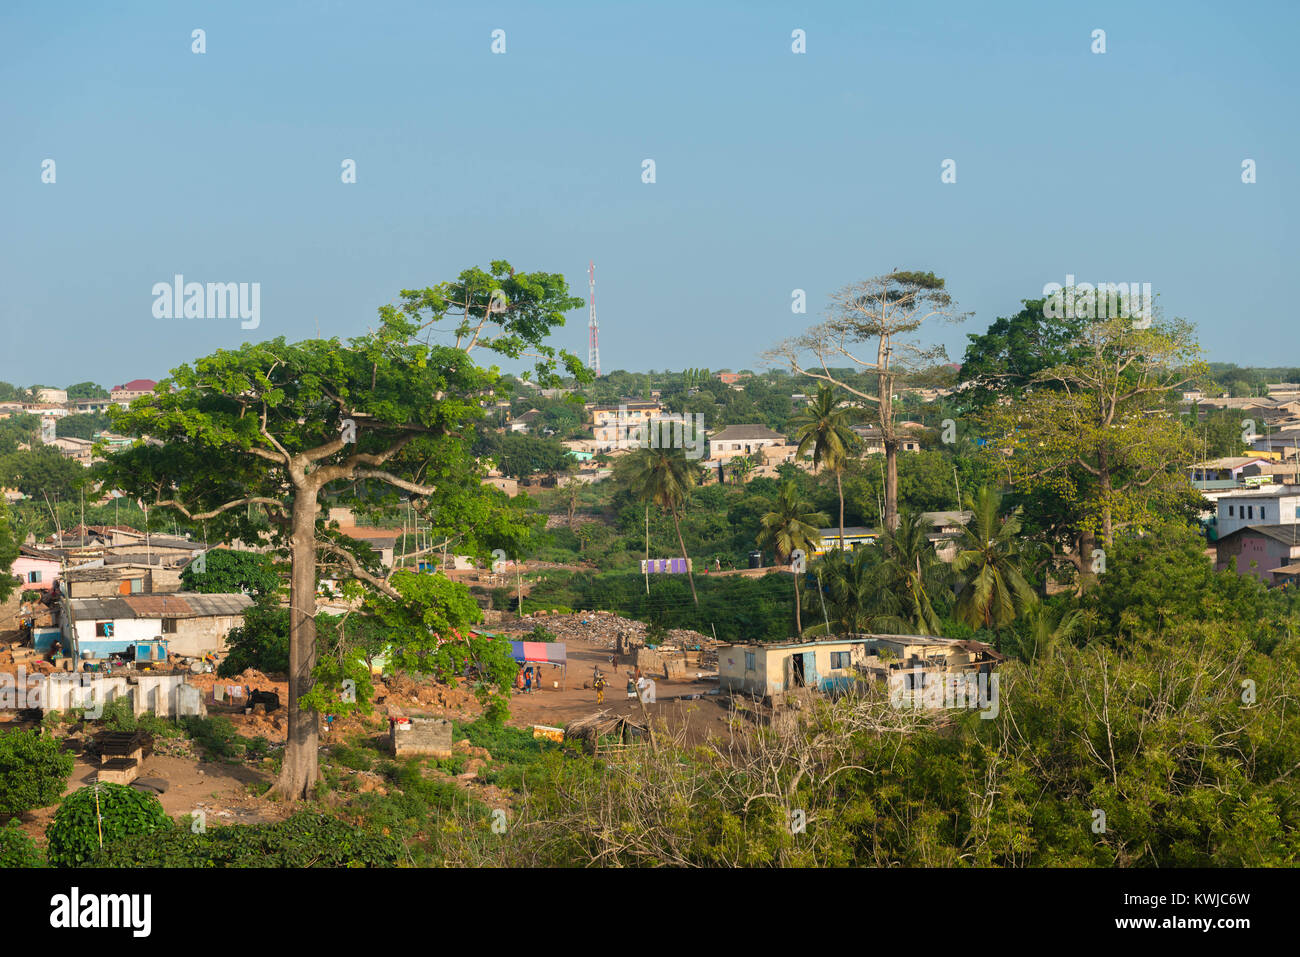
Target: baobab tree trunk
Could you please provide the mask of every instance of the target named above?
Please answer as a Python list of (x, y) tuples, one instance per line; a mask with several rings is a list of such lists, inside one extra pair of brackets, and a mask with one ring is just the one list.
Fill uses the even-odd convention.
[(313, 688), (312, 674), (316, 661), (316, 608), (317, 570), (315, 542), (315, 524), (318, 510), (316, 490), (299, 488), (293, 498), (291, 554), (292, 561), (291, 586), (288, 711), (288, 736), (280, 777), (274, 790), (288, 801), (304, 800), (320, 777), (318, 761), (318, 720), (316, 711), (299, 708), (299, 699)]
[(1101, 475), (1102, 515), (1102, 535), (1105, 548), (1112, 549), (1114, 545), (1113, 502), (1113, 491), (1112, 476), (1108, 461), (1108, 457), (1103, 450), (1099, 460)]
[(672, 508), (672, 514), (675, 528), (684, 561), (687, 563), (687, 572), (694, 603), (698, 608), (698, 599), (693, 579), (693, 574), (680, 529), (676, 508)]
[(1092, 566), (1093, 565), (1096, 542), (1095, 533), (1091, 528), (1086, 528), (1079, 535), (1079, 563), (1078, 592), (1081, 593), (1096, 582), (1097, 578)]

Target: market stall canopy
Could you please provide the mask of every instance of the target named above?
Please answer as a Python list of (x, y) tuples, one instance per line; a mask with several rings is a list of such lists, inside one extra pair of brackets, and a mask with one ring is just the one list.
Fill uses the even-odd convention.
[(557, 665), (565, 665), (567, 660), (566, 644), (561, 642), (542, 642), (510, 641), (512, 656), (515, 661), (523, 663), (547, 663)]

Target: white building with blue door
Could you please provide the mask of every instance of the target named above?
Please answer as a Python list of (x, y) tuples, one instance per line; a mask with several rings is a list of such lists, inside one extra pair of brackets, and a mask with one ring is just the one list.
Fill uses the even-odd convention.
[(803, 688), (826, 692), (848, 689), (857, 681), (886, 680), (892, 671), (903, 670), (914, 673), (976, 672), (989, 670), (1003, 658), (988, 644), (929, 636), (885, 635), (856, 635), (817, 641), (721, 645), (718, 652), (720, 690), (770, 699)]
[(164, 641), (170, 653), (190, 657), (224, 652), (226, 635), (232, 628), (242, 625), (245, 611), (254, 604), (252, 598), (241, 594), (174, 593), (163, 595), (133, 595), (109, 598), (64, 598), (60, 606), (60, 627), (64, 649), (78, 659), (101, 659), (144, 643)]

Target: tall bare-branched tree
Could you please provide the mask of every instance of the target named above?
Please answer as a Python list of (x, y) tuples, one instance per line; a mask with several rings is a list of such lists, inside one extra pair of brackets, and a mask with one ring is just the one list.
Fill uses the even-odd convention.
[[(898, 486), (897, 457), (901, 436), (896, 426), (894, 406), (897, 386), (919, 371), (948, 360), (943, 346), (926, 348), (910, 337), (927, 321), (961, 322), (967, 316), (957, 313), (943, 279), (930, 272), (896, 270), (890, 273), (851, 284), (831, 295), (830, 318), (801, 335), (785, 340), (764, 354), (766, 358), (784, 362), (795, 372), (840, 388), (873, 410), (881, 432), (886, 459), (885, 496), (885, 524), (888, 531), (898, 527)], [(875, 392), (851, 383), (840, 371), (846, 359), (857, 370), (875, 374)]]

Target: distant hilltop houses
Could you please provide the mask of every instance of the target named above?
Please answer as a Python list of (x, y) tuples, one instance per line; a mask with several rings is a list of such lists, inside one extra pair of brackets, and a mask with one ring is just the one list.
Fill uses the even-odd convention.
[[(127, 407), (134, 399), (154, 393), (158, 382), (150, 379), (136, 379), (113, 387), (107, 396), (70, 398), (66, 389), (38, 387), (33, 390), (34, 401), (0, 401), (0, 420), (17, 415), (34, 415), (40, 418), (40, 429), (36, 436), (40, 444), (58, 450), (63, 456), (84, 466), (90, 466), (97, 460), (91, 451), (96, 443), (106, 442), (111, 449), (130, 444), (132, 439), (100, 429), (90, 438), (83, 429), (81, 435), (61, 434), (70, 423), (60, 423), (72, 416), (105, 413), (110, 406)], [(6, 489), (6, 498), (13, 501), (13, 495)], [(68, 427), (69, 432), (80, 431)]]
[(157, 382), (147, 379), (137, 379), (122, 385), (114, 386), (110, 393), (110, 401), (115, 404), (122, 405), (127, 405), (135, 399), (153, 393), (157, 386)]

